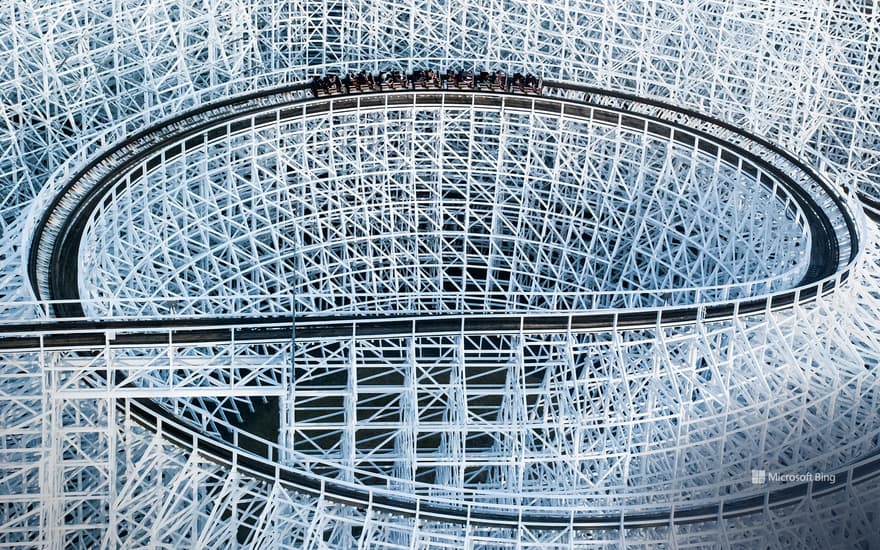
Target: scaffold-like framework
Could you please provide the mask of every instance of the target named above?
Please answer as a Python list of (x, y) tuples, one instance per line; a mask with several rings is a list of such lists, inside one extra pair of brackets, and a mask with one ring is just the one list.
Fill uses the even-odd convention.
[[(9, 1), (0, 8), (0, 488), (0, 546), (57, 548), (178, 547), (326, 548), (867, 547), (880, 542), (880, 232), (860, 208), (880, 205), (880, 9), (869, 2), (563, 1), (558, 2), (174, 0)], [(312, 96), (313, 75), (430, 70), (534, 74), (542, 83), (541, 93), (443, 86)]]

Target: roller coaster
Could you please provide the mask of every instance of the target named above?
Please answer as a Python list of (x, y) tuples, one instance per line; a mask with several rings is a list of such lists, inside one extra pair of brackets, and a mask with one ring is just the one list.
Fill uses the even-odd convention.
[(164, 0), (7, 0), (0, 12), (0, 507), (0, 548), (492, 549), (701, 548), (880, 548), (880, 156), (880, 21), (870, 2), (697, 0), (438, 1)]
[[(404, 77), (381, 75), (376, 85), (369, 76), (315, 78), (311, 87), (316, 98), (285, 98), (309, 87), (307, 83), (201, 110), (141, 134), (107, 152), (74, 177), (46, 208), (30, 248), (29, 270), (32, 285), (53, 302), (54, 322), (4, 325), (0, 348), (17, 351), (80, 349), (85, 353), (106, 346), (203, 345), (221, 342), (320, 344), (351, 339), (365, 342), (401, 338), (413, 340), (451, 335), (472, 338), (554, 334), (580, 334), (655, 330), (733, 322), (797, 308), (831, 295), (847, 278), (860, 246), (856, 222), (843, 199), (801, 162), (760, 139), (693, 112), (595, 88), (536, 81), (533, 77), (477, 76), (461, 73), (441, 79), (433, 70)], [(598, 298), (569, 312), (546, 311), (516, 315), (436, 315), (341, 313), (322, 316), (312, 313), (290, 316), (256, 312), (250, 315), (197, 316), (189, 319), (139, 318), (101, 320), (83, 309), (82, 285), (82, 242), (95, 223), (98, 210), (157, 169), (221, 140), (301, 118), (410, 105), (427, 108), (478, 108), (559, 116), (658, 137), (739, 170), (744, 178), (785, 204), (787, 213), (805, 227), (811, 246), (800, 276), (774, 292), (759, 291), (759, 287), (730, 285), (714, 298), (708, 288), (704, 298), (686, 292), (670, 306), (640, 307), (632, 300), (629, 307), (608, 307)], [(724, 497), (703, 505), (666, 507), (651, 512), (589, 513), (546, 505), (510, 512), (504, 499), (494, 504), (490, 492), (473, 488), (458, 498), (430, 497), (431, 485), (414, 493), (386, 489), (397, 482), (391, 476), (360, 472), (373, 481), (354, 484), (299, 468), (296, 464), (314, 461), (314, 457), (289, 458), (291, 450), (231, 424), (219, 436), (176, 417), (172, 410), (150, 399), (120, 400), (119, 411), (192, 452), (266, 480), (280, 482), (292, 490), (351, 506), (426, 520), (498, 527), (522, 525), (532, 529), (593, 529), (640, 528), (734, 518), (794, 504), (808, 496), (836, 491), (844, 485), (809, 483), (754, 495)], [(873, 478), (878, 460), (872, 455), (850, 464), (838, 474), (847, 483)], [(103, 383), (135, 391), (127, 372), (119, 370)], [(675, 295), (676, 289), (660, 289), (640, 294)], [(580, 100), (559, 97), (561, 93), (581, 93)], [(324, 458), (322, 469), (340, 466)], [(533, 87), (533, 94), (519, 89), (520, 84)]]

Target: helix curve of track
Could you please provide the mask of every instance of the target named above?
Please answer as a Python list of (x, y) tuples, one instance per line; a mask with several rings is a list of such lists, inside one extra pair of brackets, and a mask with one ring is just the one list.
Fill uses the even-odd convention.
[[(482, 332), (511, 333), (551, 330), (601, 331), (660, 327), (726, 320), (790, 308), (829, 293), (846, 281), (860, 247), (856, 221), (842, 198), (802, 162), (758, 138), (717, 120), (658, 102), (571, 84), (546, 82), (544, 86), (659, 107), (693, 117), (735, 133), (770, 150), (815, 180), (833, 202), (847, 225), (841, 233), (812, 195), (773, 163), (735, 145), (727, 145), (783, 184), (805, 214), (813, 241), (806, 276), (793, 288), (735, 301), (666, 308), (493, 316), (470, 315), (427, 317), (311, 317), (295, 320), (296, 337), (380, 336)], [(115, 342), (128, 344), (193, 343), (222, 341), (289, 342), (293, 332), (289, 316), (87, 320), (79, 303), (77, 260), (86, 220), (128, 164), (115, 167), (98, 178), (99, 184), (84, 191), (77, 187), (81, 176), (101, 163), (100, 157), (75, 176), (44, 212), (29, 248), (28, 276), (37, 298), (55, 301), (52, 318), (45, 321), (0, 325), (0, 348), (21, 350), (103, 347), (108, 331), (117, 332)], [(846, 483), (829, 486), (803, 484), (753, 497), (719, 501), (717, 505), (676, 509), (669, 512), (599, 516), (589, 513), (555, 516), (505, 512), (474, 503), (440, 503), (424, 497), (399, 498), (395, 493), (322, 478), (280, 466), (270, 446), (263, 457), (237, 448), (182, 423), (152, 400), (137, 398), (119, 406), (144, 426), (161, 433), (188, 450), (201, 453), (218, 463), (233, 465), (263, 479), (278, 481), (298, 491), (320, 495), (341, 503), (430, 520), (491, 525), (526, 525), (536, 528), (595, 528), (644, 527), (736, 517), (796, 502), (805, 497), (841, 489)], [(358, 101), (385, 101), (391, 96), (425, 103), (454, 100), (452, 96), (468, 96), (468, 90), (406, 90), (358, 96)], [(260, 100), (283, 92), (274, 90), (225, 102), (228, 121), (280, 106), (253, 105)], [(880, 467), (880, 458), (868, 457), (839, 475), (851, 483), (872, 476)], [(183, 140), (223, 121), (214, 118), (174, 135), (174, 140)], [(315, 100), (298, 98), (289, 103), (310, 103), (319, 108), (322, 103), (351, 101), (343, 96)], [(573, 111), (598, 106), (587, 102), (552, 100)], [(540, 105), (541, 97), (520, 98), (499, 92), (496, 97)], [(130, 163), (141, 162), (153, 153), (149, 148), (131, 157)], [(164, 123), (170, 125), (197, 115), (198, 111)], [(306, 89), (305, 84), (284, 89), (288, 93)], [(617, 117), (617, 108), (600, 106)], [(126, 141), (106, 155), (125, 149)], [(128, 141), (150, 135), (149, 129)], [(208, 113), (216, 104), (199, 111)]]

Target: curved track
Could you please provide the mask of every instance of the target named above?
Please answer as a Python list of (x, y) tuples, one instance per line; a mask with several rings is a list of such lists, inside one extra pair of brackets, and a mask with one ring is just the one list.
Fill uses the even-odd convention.
[[(731, 498), (712, 505), (675, 509), (664, 512), (609, 516), (588, 513), (564, 515), (521, 514), (504, 511), (503, 507), (467, 502), (459, 506), (438, 503), (429, 497), (405, 499), (390, 491), (309, 475), (279, 464), (277, 448), (255, 440), (257, 445), (245, 450), (185, 424), (151, 398), (134, 398), (119, 400), (118, 407), (122, 413), (190, 452), (198, 452), (216, 463), (235, 467), (266, 481), (279, 482), (293, 490), (315, 495), (344, 504), (433, 521), (500, 526), (524, 525), (538, 529), (617, 529), (621, 527), (651, 527), (727, 519), (761, 512), (767, 509), (794, 505), (806, 498), (846, 490), (848, 484), (870, 480), (880, 474), (880, 455), (872, 455), (835, 472), (835, 481), (800, 483), (746, 498)], [(85, 354), (112, 345), (218, 342), (224, 341), (289, 342), (293, 334), (289, 321), (277, 318), (245, 318), (206, 322), (191, 320), (141, 322), (136, 324), (116, 322), (59, 321), (51, 324), (9, 325), (2, 328), (3, 332), (33, 332), (33, 336), (22, 338), (0, 338), (0, 348), (12, 350), (78, 350)], [(481, 325), (472, 318), (447, 318), (425, 325), (419, 319), (401, 319), (384, 322), (357, 320), (333, 320), (304, 322), (296, 328), (298, 337), (318, 339), (329, 335), (358, 337), (368, 334), (410, 334), (418, 330), (455, 332), (466, 326), (478, 331)], [(523, 316), (501, 319), (501, 324), (511, 331), (532, 329), (560, 328), (559, 324), (527, 323)], [(117, 334), (110, 340), (107, 332), (135, 328), (154, 331), (146, 334), (129, 333)], [(498, 318), (481, 319), (496, 327)], [(122, 383), (123, 373), (117, 372), (117, 383)], [(247, 434), (242, 432), (237, 441), (243, 441)]]
[[(630, 310), (602, 310), (572, 314), (538, 314), (507, 316), (387, 317), (311, 317), (296, 321), (296, 339), (456, 333), (516, 333), (553, 330), (600, 331), (647, 328), (726, 320), (789, 308), (828, 293), (848, 279), (850, 266), (859, 251), (857, 226), (842, 200), (801, 162), (768, 143), (714, 119), (659, 103), (569, 84), (544, 83), (548, 86), (659, 106), (725, 128), (774, 151), (819, 182), (845, 217), (849, 253), (841, 258), (841, 245), (833, 224), (814, 198), (790, 177), (768, 161), (731, 143), (724, 146), (775, 178), (796, 201), (806, 218), (813, 239), (808, 271), (796, 288), (736, 301), (679, 307)], [(330, 480), (279, 465), (270, 445), (263, 454), (240, 450), (206, 433), (195, 431), (150, 399), (120, 400), (119, 407), (135, 420), (189, 450), (201, 453), (214, 461), (235, 466), (263, 479), (278, 481), (295, 490), (318, 495), (340, 503), (435, 521), (505, 526), (526, 525), (535, 528), (615, 529), (699, 522), (740, 516), (795, 503), (806, 497), (844, 489), (847, 484), (875, 476), (880, 466), (880, 457), (872, 457), (840, 472), (837, 484), (806, 483), (746, 498), (734, 498), (708, 506), (654, 513), (599, 516), (588, 512), (556, 516), (492, 511), (490, 505), (467, 502), (459, 506), (440, 504), (428, 497), (403, 498), (389, 491)], [(77, 258), (86, 220), (131, 163), (148, 162), (162, 143), (138, 153), (100, 178), (99, 183), (78, 197), (70, 215), (63, 219), (47, 249), (45, 236), (54, 212), (69, 198), (81, 176), (140, 137), (149, 135), (148, 131), (129, 140), (87, 167), (59, 194), (44, 213), (32, 241), (28, 261), (28, 275), (38, 298), (66, 301), (54, 306), (54, 321), (0, 325), (0, 350), (89, 349), (108, 345), (108, 333), (118, 331), (112, 342), (123, 344), (155, 344), (236, 341), (290, 341), (293, 333), (289, 316), (260, 317), (226, 317), (167, 320), (84, 320), (77, 284)], [(496, 93), (496, 101), (557, 113), (562, 109), (573, 115), (592, 109), (595, 117), (642, 130), (647, 115), (629, 119), (621, 109), (584, 102)], [(419, 103), (476, 101), (470, 92), (427, 90), (369, 94), (355, 97), (335, 97), (324, 101), (384, 104), (392, 99)], [(275, 90), (223, 103), (234, 112), (174, 135), (182, 142), (216, 124), (278, 107), (252, 107), (248, 102), (279, 93)], [(701, 137), (699, 147), (710, 154), (716, 152), (718, 138), (664, 119), (662, 123)], [(693, 146), (693, 137), (674, 132), (672, 138)], [(328, 108), (320, 101), (300, 100), (291, 103), (312, 102), (312, 109)], [(41, 280), (45, 280), (48, 296), (40, 296)], [(191, 113), (167, 124), (186, 119)], [(302, 90), (305, 85), (287, 89)]]
[[(82, 237), (88, 218), (111, 188), (118, 183), (118, 177), (130, 167), (144, 161), (159, 161), (162, 155), (157, 153), (164, 143), (159, 143), (128, 158), (124, 163), (113, 168), (81, 197), (72, 193), (82, 176), (106, 159), (140, 139), (146, 132), (127, 140), (101, 158), (97, 159), (71, 180), (45, 211), (36, 229), (29, 253), (28, 274), (37, 299), (70, 301), (54, 308), (57, 317), (83, 317), (83, 310), (76, 302), (79, 298), (77, 261)], [(328, 110), (332, 101), (334, 110), (392, 104), (438, 105), (455, 103), (532, 108), (536, 111), (547, 113), (586, 117), (658, 135), (692, 147), (695, 134), (701, 151), (716, 154), (718, 138), (676, 122), (655, 120), (683, 132), (668, 133), (668, 129), (650, 124), (650, 116), (627, 117), (622, 109), (568, 100), (561, 101), (499, 93), (474, 95), (472, 90), (418, 90), (374, 93), (319, 101), (301, 100), (285, 104), (245, 109), (209, 121), (174, 136), (174, 140), (182, 142), (220, 123), (300, 103), (310, 103), (306, 113), (316, 113)], [(745, 158), (764, 173), (771, 174), (795, 200), (806, 217), (812, 237), (809, 268), (797, 287), (804, 289), (836, 273), (841, 265), (850, 263), (858, 251), (858, 234), (853, 220), (847, 216), (847, 231), (851, 246), (849, 258), (841, 258), (839, 243), (832, 223), (814, 199), (788, 175), (768, 161), (734, 144), (724, 144), (736, 157), (722, 150), (721, 158), (735, 165), (737, 158)], [(680, 112), (737, 133), (783, 157), (819, 183), (841, 211), (846, 211), (843, 201), (803, 163), (760, 139), (719, 121), (682, 109), (674, 108), (655, 101), (639, 101), (645, 104)], [(75, 207), (62, 220), (47, 244), (45, 238), (47, 225), (60, 204), (76, 200)], [(635, 102), (633, 97), (605, 92), (586, 87), (559, 84), (559, 89), (568, 89)], [(227, 101), (227, 107), (280, 93), (268, 93), (249, 96), (240, 102)], [(42, 258), (48, 263), (42, 284), (38, 267)], [(765, 183), (755, 168), (744, 167), (745, 171)], [(181, 153), (183, 148), (165, 154), (166, 161)], [(48, 295), (42, 297), (40, 288), (47, 288)], [(180, 117), (166, 124), (173, 124), (187, 117)]]

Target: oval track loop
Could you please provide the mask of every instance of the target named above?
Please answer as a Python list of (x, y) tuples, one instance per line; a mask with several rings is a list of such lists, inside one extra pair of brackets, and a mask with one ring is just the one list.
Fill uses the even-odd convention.
[[(289, 317), (281, 315), (228, 315), (178, 319), (115, 317), (97, 320), (86, 315), (80, 299), (79, 250), (90, 218), (108, 196), (142, 177), (144, 169), (183, 154), (190, 143), (222, 139), (232, 133), (308, 113), (360, 111), (399, 105), (437, 106), (467, 105), (553, 114), (602, 123), (664, 137), (740, 167), (755, 178), (756, 185), (778, 185), (777, 194), (791, 199), (792, 216), (803, 221), (810, 238), (809, 262), (801, 278), (784, 288), (728, 300), (695, 301), (670, 307), (606, 308), (499, 315), (459, 314), (442, 316), (327, 314), (314, 313), (295, 319), (296, 341), (455, 335), (519, 335), (552, 332), (602, 333), (624, 330), (655, 330), (737, 320), (793, 308), (834, 292), (847, 278), (861, 247), (857, 221), (845, 200), (804, 164), (765, 141), (702, 115), (656, 102), (565, 83), (545, 83), (545, 97), (460, 90), (412, 90), (313, 99), (302, 97), (303, 86), (283, 91), (294, 96), (280, 99), (275, 91), (227, 102), (219, 109), (206, 108), (134, 137), (89, 165), (68, 184), (43, 215), (30, 246), (28, 272), (36, 295), (56, 302), (53, 321), (0, 326), (0, 333), (30, 333), (34, 336), (0, 338), (1, 348), (20, 350), (80, 347), (91, 351), (107, 344), (104, 331), (119, 331), (113, 345), (209, 344), (231, 341), (262, 343), (287, 343), (294, 336)], [(510, 512), (506, 505), (414, 494), (339, 480), (283, 465), (279, 457), (287, 451), (268, 441), (258, 442), (264, 452), (238, 448), (175, 417), (168, 409), (149, 399), (136, 398), (120, 404), (122, 412), (186, 449), (268, 481), (279, 481), (292, 489), (349, 505), (434, 521), (500, 526), (524, 525), (533, 528), (613, 529), (690, 523), (741, 516), (795, 503), (808, 496), (845, 488), (846, 482), (828, 487), (806, 484), (768, 493), (723, 499), (710, 505), (655, 510), (609, 516), (583, 511)], [(880, 461), (870, 456), (838, 473), (849, 482), (870, 478)], [(239, 431), (236, 441), (254, 437)], [(150, 136), (165, 136), (153, 143)]]

